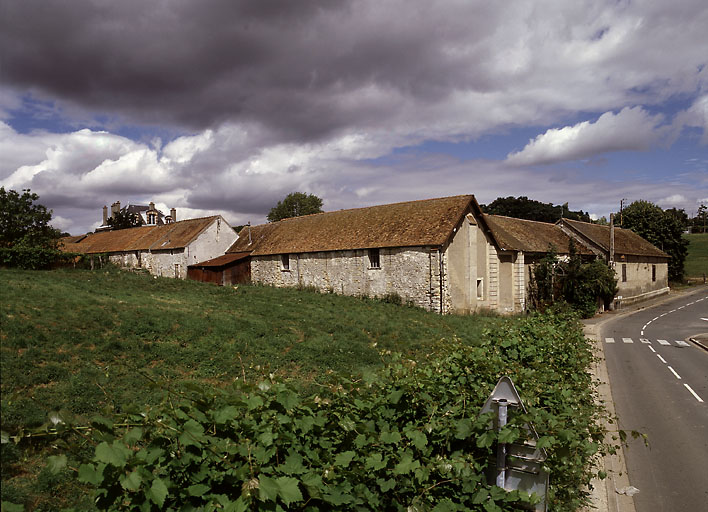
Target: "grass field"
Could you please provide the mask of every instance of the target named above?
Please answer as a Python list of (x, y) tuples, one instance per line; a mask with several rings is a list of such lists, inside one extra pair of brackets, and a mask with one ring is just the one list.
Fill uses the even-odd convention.
[(703, 277), (704, 274), (708, 276), (708, 233), (697, 233), (693, 234), (684, 235), (689, 242), (687, 258), (685, 264), (685, 276), (688, 278), (694, 278)]
[[(484, 328), (500, 321), (495, 317), (442, 316), (414, 308), (363, 299), (291, 289), (279, 289), (257, 286), (240, 286), (236, 289), (137, 274), (109, 268), (99, 271), (66, 270), (49, 272), (0, 269), (1, 309), (0, 354), (2, 431), (15, 432), (18, 428), (44, 424), (50, 412), (64, 409), (85, 419), (97, 412), (116, 412), (128, 405), (158, 403), (163, 393), (152, 381), (174, 386), (186, 381), (196, 381), (217, 386), (265, 372), (276, 372), (310, 387), (330, 371), (349, 375), (382, 365), (379, 349), (397, 351), (422, 359), (434, 343), (456, 336), (472, 344), (479, 339)], [(28, 495), (37, 495), (37, 509), (51, 509), (52, 492), (63, 487), (44, 469), (42, 445), (34, 452), (16, 453), (3, 444), (3, 498), (25, 503)]]

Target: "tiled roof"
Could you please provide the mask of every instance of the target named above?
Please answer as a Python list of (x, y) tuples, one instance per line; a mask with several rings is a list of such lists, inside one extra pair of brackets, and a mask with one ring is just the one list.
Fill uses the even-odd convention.
[[(615, 227), (615, 254), (633, 255), (640, 256), (649, 256), (663, 258), (671, 257), (629, 229), (624, 229)], [(567, 226), (600, 248), (605, 252), (609, 252), (610, 227), (601, 225), (577, 221), (566, 219), (562, 219), (558, 224)]]
[(253, 255), (283, 254), (390, 247), (441, 246), (447, 242), (455, 227), (466, 213), (473, 209), (479, 212), (479, 206), (471, 194), (451, 197), (406, 202), (322, 213), (286, 219), (277, 222), (245, 228), (239, 233), (239, 238), (227, 252), (231, 253), (251, 251)]
[[(557, 254), (568, 254), (570, 237), (554, 224), (515, 218), (503, 216), (485, 214), (484, 218), (499, 244), (500, 248), (504, 250), (515, 250), (530, 253), (546, 253), (552, 245)], [(575, 244), (580, 254), (592, 254), (592, 252), (579, 244)]]
[(195, 264), (189, 266), (190, 268), (195, 267), (207, 267), (211, 268), (224, 266), (229, 264), (246, 258), (250, 256), (250, 252), (242, 252), (240, 253), (231, 253), (227, 254), (208, 260)]
[(134, 228), (110, 231), (105, 231), (89, 234), (78, 243), (64, 243), (62, 250), (69, 252), (79, 252), (87, 254), (121, 252), (143, 250), (166, 250), (183, 248), (191, 242), (214, 221), (221, 216), (212, 216), (203, 218), (185, 220), (165, 225), (151, 226), (145, 226)]

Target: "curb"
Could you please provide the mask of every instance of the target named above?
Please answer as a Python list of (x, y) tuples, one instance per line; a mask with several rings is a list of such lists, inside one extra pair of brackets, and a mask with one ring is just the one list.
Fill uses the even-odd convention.
[(693, 337), (689, 337), (688, 340), (704, 350), (708, 351), (708, 344), (704, 343), (703, 341), (699, 341), (699, 340)]
[(591, 370), (594, 378), (598, 384), (598, 399), (608, 412), (610, 417), (603, 425), (607, 431), (604, 443), (617, 445), (616, 453), (606, 455), (600, 464), (607, 475), (605, 479), (594, 478), (590, 484), (590, 505), (583, 511), (636, 512), (633, 497), (622, 494), (617, 490), (630, 487), (622, 445), (614, 438), (617, 427), (614, 419), (616, 415), (605, 360), (604, 347), (599, 338), (599, 328), (601, 324), (585, 326), (584, 331), (586, 337), (594, 342), (594, 349), (596, 361)]

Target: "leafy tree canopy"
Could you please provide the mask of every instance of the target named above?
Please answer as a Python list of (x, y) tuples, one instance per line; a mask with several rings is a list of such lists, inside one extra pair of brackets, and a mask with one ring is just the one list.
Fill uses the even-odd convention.
[(39, 196), (28, 189), (24, 189), (21, 194), (14, 190), (7, 190), (0, 186), (0, 247), (31, 247), (52, 249), (56, 246), (60, 233), (49, 224), (53, 213), (44, 206), (37, 203)]
[(107, 221), (108, 225), (112, 227), (113, 230), (125, 229), (142, 226), (143, 224), (143, 219), (139, 214), (119, 211), (111, 216)]
[(294, 192), (287, 195), (283, 200), (278, 202), (276, 206), (271, 209), (267, 217), (268, 222), (275, 222), (287, 218), (313, 214), (322, 212), (323, 200), (313, 194), (308, 194), (300, 192)]
[(688, 243), (683, 237), (684, 225), (676, 211), (664, 211), (658, 206), (648, 201), (638, 199), (622, 211), (622, 227), (630, 229), (671, 256), (668, 272), (669, 280), (680, 281), (684, 273), (684, 265), (687, 252)]
[(525, 196), (516, 197), (511, 196), (504, 198), (498, 198), (488, 205), (480, 205), (485, 213), (543, 222), (554, 223), (562, 218), (587, 222), (591, 222), (589, 214), (581, 210), (577, 211), (570, 211), (568, 207), (568, 203), (561, 205), (555, 205), (530, 199)]

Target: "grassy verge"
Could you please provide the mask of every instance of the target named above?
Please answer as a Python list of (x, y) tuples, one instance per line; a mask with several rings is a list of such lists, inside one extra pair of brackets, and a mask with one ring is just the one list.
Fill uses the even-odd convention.
[[(130, 404), (157, 404), (163, 395), (151, 382), (179, 383), (194, 381), (218, 387), (272, 371), (307, 388), (329, 372), (350, 374), (381, 367), (380, 349), (401, 352), (412, 358), (423, 359), (435, 343), (456, 338), (475, 345), (485, 328), (500, 322), (499, 318), (443, 316), (377, 301), (303, 291), (252, 286), (221, 288), (199, 283), (160, 279), (116, 270), (39, 272), (0, 269), (1, 309), (0, 353), (2, 430), (9, 432), (44, 424), (53, 411), (64, 410), (79, 417), (119, 413)], [(26, 503), (29, 510), (55, 509), (70, 502), (81, 492), (71, 480), (59, 480), (44, 468), (48, 446), (40, 444), (21, 450), (4, 443), (2, 454), (2, 500)]]
[(685, 276), (688, 278), (701, 278), (705, 275), (708, 275), (708, 233), (694, 233), (683, 236), (689, 241), (688, 252), (685, 263)]

